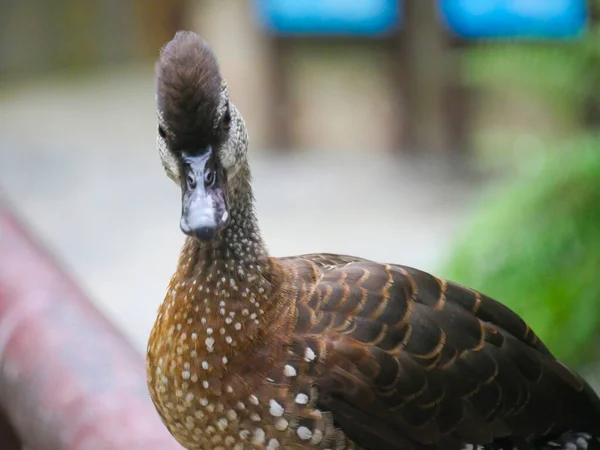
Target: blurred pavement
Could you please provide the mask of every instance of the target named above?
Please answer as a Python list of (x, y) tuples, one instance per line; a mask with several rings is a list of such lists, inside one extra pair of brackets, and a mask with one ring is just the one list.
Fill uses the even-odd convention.
[[(0, 188), (44, 244), (54, 252), (97, 304), (124, 330), (139, 350), (145, 351), (146, 340), (175, 265), (183, 237), (179, 229), (179, 189), (164, 175), (155, 146), (156, 129), (152, 67), (107, 70), (86, 79), (48, 80), (0, 89)], [(274, 256), (323, 251), (358, 255), (376, 260), (400, 263), (434, 272), (461, 224), (476, 190), (473, 181), (456, 179), (439, 163), (393, 158), (365, 149), (363, 153), (317, 152), (281, 155), (250, 149), (259, 219), (267, 243)]]

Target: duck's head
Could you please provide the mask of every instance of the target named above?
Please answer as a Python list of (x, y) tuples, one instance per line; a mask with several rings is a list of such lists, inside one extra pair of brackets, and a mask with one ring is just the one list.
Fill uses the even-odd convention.
[(220, 73), (216, 58), (206, 42), (193, 32), (180, 31), (164, 47), (156, 64), (156, 95), (158, 118), (158, 132), (157, 141), (159, 153), (167, 175), (182, 188), (182, 210), (180, 226), (183, 232), (204, 241), (211, 240), (226, 226), (229, 218), (229, 204), (237, 179), (242, 177), (240, 169), (246, 166), (247, 132), (243, 119), (229, 99), (226, 83)]

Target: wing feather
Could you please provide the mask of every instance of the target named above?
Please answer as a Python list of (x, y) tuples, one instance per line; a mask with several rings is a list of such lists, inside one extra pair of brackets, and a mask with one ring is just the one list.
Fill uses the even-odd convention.
[[(409, 267), (379, 263), (342, 255), (321, 254), (279, 259), (297, 273), (297, 297), (298, 317), (288, 362), (305, 382), (314, 387), (313, 400), (316, 408), (332, 415), (332, 430), (325, 430), (331, 437), (337, 425), (350, 438), (365, 448), (426, 448), (434, 444), (437, 448), (454, 449), (465, 443), (485, 445), (504, 438), (534, 440), (551, 433), (558, 434), (574, 426), (584, 431), (595, 426), (589, 419), (600, 415), (599, 400), (582, 378), (558, 362), (522, 319), (502, 304), (478, 292)], [(385, 447), (373, 447), (375, 442)]]

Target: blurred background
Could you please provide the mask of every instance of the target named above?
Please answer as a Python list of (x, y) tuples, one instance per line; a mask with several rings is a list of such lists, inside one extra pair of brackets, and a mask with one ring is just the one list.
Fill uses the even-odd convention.
[(0, 0), (0, 195), (141, 352), (174, 268), (183, 237), (179, 229), (179, 191), (164, 175), (155, 147), (156, 123), (152, 66), (161, 46), (180, 28), (199, 32), (216, 51), (234, 102), (243, 113), (250, 130), (252, 163), (260, 223), (271, 252), (276, 256), (320, 251), (345, 253), (413, 266), (473, 287), (501, 300), (522, 315), (557, 355), (593, 379), (600, 366), (600, 181), (600, 43), (597, 20), (600, 4), (581, 0), (170, 0)]

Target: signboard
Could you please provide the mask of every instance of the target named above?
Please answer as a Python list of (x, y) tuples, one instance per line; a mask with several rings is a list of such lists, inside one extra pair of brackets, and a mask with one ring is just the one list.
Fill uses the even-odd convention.
[(398, 25), (400, 18), (399, 0), (254, 0), (255, 11), (260, 22), (269, 31), (280, 34), (305, 35), (372, 35), (383, 34), (392, 30)]
[(450, 29), (459, 35), (466, 38), (566, 38), (579, 36), (585, 31), (587, 18), (586, 0), (439, 0), (440, 12)]

